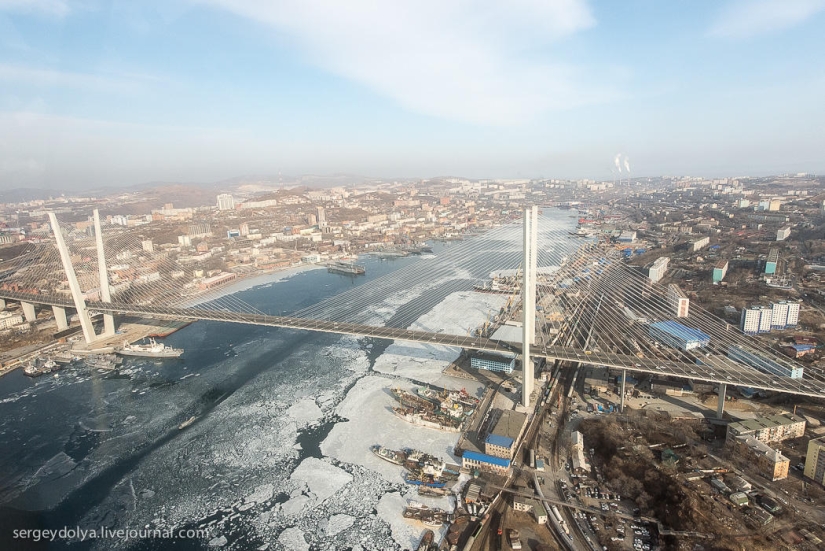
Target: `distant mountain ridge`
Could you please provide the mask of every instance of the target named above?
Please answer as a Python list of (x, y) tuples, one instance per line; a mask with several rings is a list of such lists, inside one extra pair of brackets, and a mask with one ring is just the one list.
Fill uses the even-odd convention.
[(373, 182), (379, 179), (349, 174), (339, 174), (323, 175), (308, 174), (297, 176), (248, 175), (234, 177), (213, 182), (187, 182), (155, 181), (120, 187), (106, 187), (84, 190), (69, 190), (26, 188), (19, 188), (8, 190), (0, 190), (0, 203), (16, 203), (60, 197), (96, 197), (101, 198), (126, 193), (148, 193), (147, 199), (153, 203), (160, 201), (157, 207), (170, 202), (176, 206), (185, 207), (205, 206), (215, 203), (215, 197), (217, 193), (237, 191), (241, 186), (258, 185), (271, 188), (300, 186), (314, 188), (326, 188)]

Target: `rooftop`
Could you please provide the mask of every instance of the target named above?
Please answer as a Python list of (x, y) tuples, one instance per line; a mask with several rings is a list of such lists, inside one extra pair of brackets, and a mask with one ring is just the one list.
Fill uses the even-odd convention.
[(492, 456), (482, 453), (470, 451), (465, 451), (462, 457), (471, 460), (495, 465), (506, 468), (510, 468), (510, 460)]
[(670, 320), (658, 322), (650, 324), (651, 327), (686, 341), (709, 341), (711, 336), (699, 330), (688, 327), (680, 323)]
[(510, 410), (503, 410), (499, 419), (490, 434), (508, 437), (514, 440), (518, 438), (527, 420), (527, 414)]
[(505, 436), (501, 436), (496, 434), (491, 434), (486, 438), (486, 443), (496, 446), (507, 448), (509, 448), (514, 444), (514, 439)]

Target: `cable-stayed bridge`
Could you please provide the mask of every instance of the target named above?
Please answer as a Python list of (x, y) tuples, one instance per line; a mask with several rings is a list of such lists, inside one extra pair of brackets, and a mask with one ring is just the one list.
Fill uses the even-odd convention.
[[(471, 350), (523, 355), (525, 339), (530, 341), (529, 356), (596, 365), (719, 384), (721, 398), (728, 384), (825, 398), (825, 376), (813, 371), (775, 351), (765, 339), (750, 336), (692, 303), (688, 315), (681, 318), (667, 289), (652, 283), (642, 272), (624, 262), (614, 244), (580, 240), (569, 235), (569, 223), (557, 215), (535, 217), (527, 211), (524, 225), (508, 224), (445, 247), (433, 258), (422, 259), (328, 299), (294, 312), (265, 312), (209, 284), (233, 277), (227, 258), (273, 259), (278, 248), (242, 240), (231, 243), (232, 250), (191, 249), (147, 237), (147, 230), (96, 223), (95, 237), (62, 224), (52, 215), (54, 233), (16, 257), (0, 263), (0, 299), (22, 302), (29, 318), (37, 305), (53, 307), (59, 328), (67, 326), (66, 309), (77, 311), (88, 341), (98, 338), (89, 313), (102, 313), (105, 321), (102, 335), (112, 335), (117, 315), (141, 316), (153, 319), (202, 320), (261, 325), (416, 342), (431, 346), (451, 346)], [(496, 291), (500, 307), (489, 312), (487, 320), (461, 334), (445, 334), (440, 327), (428, 327), (418, 320), (452, 293), (471, 293)], [(682, 347), (663, 339), (654, 329), (664, 324), (692, 343)], [(523, 338), (497, 337), (496, 329), (519, 324)], [(219, 273), (210, 278), (206, 266)], [(525, 402), (530, 398), (527, 383)]]

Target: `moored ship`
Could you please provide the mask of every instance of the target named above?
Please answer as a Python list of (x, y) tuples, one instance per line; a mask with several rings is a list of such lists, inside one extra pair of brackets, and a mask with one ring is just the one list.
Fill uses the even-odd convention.
[(150, 357), (157, 358), (178, 358), (183, 354), (184, 350), (166, 346), (165, 344), (156, 342), (154, 339), (150, 339), (149, 344), (131, 344), (125, 340), (123, 347), (117, 351), (118, 354), (126, 356)]
[(60, 369), (62, 366), (50, 358), (36, 358), (24, 367), (24, 374), (31, 377), (35, 377), (55, 371)]
[(328, 272), (349, 275), (364, 275), (366, 271), (366, 266), (357, 264), (350, 262), (336, 261), (338, 262), (333, 262), (327, 265)]
[(371, 447), (371, 451), (378, 457), (396, 465), (403, 465), (407, 459), (407, 455), (405, 452), (392, 450), (379, 445), (375, 445)]
[(117, 357), (115, 354), (100, 354), (98, 355), (91, 355), (84, 358), (83, 361), (89, 367), (100, 369), (114, 369), (122, 362), (122, 358)]
[(394, 407), (393, 412), (402, 419), (412, 424), (449, 432), (460, 432), (460, 422), (452, 418), (441, 416), (427, 412), (420, 412), (410, 408), (404, 408)]
[(446, 486), (446, 482), (438, 478), (431, 475), (405, 473), (404, 478), (405, 482), (412, 485), (421, 486), (425, 486), (435, 488), (443, 488)]
[(391, 391), (396, 398), (402, 405), (418, 409), (422, 409), (430, 411), (435, 410), (438, 404), (431, 400), (415, 394), (410, 393), (399, 388), (392, 388)]

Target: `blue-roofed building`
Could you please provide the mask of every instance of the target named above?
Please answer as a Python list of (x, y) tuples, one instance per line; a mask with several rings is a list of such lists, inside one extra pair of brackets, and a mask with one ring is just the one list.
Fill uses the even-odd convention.
[(492, 472), (496, 474), (503, 475), (507, 473), (511, 465), (510, 459), (495, 457), (487, 454), (471, 451), (465, 451), (462, 456), (462, 467), (468, 469), (478, 469), (479, 471)]
[(515, 441), (513, 438), (496, 434), (489, 434), (485, 442), (485, 452), (489, 455), (504, 458), (511, 459), (513, 455), (513, 451)]
[(785, 377), (796, 378), (802, 378), (804, 370), (803, 366), (785, 366), (771, 359), (746, 350), (738, 346), (730, 346), (727, 354), (730, 359), (753, 367), (760, 371)]
[(654, 338), (665, 344), (685, 351), (706, 346), (710, 343), (710, 336), (702, 331), (688, 327), (680, 323), (668, 320), (669, 321), (656, 322), (649, 325), (649, 335)]

